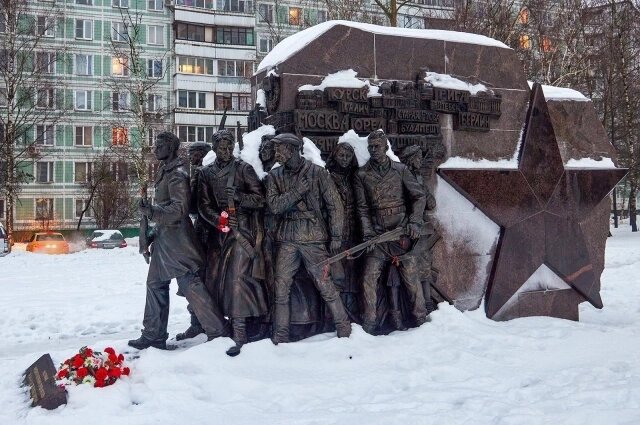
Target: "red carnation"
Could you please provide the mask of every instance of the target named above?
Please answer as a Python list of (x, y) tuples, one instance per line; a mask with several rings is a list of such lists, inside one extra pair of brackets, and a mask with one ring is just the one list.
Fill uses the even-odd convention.
[(84, 352), (85, 356), (89, 357), (92, 356), (93, 356), (93, 350), (91, 348), (87, 347)]
[(113, 353), (109, 353), (108, 358), (109, 361), (113, 363), (116, 363), (118, 359), (116, 355)]
[(111, 354), (114, 354), (115, 356), (115, 350), (111, 347), (106, 347), (104, 350), (104, 352)]
[(80, 367), (79, 369), (78, 367), (77, 374), (78, 378), (82, 379), (83, 378), (88, 375), (88, 369), (85, 367)]
[(121, 375), (121, 369), (116, 367), (114, 368), (109, 369), (109, 376), (115, 378), (119, 378)]
[(105, 385), (105, 384), (103, 380), (96, 380), (95, 385), (94, 383), (94, 387), (98, 387), (98, 388), (106, 386)]
[(106, 368), (102, 367), (99, 367), (95, 374), (96, 380), (100, 381), (104, 381), (108, 376), (108, 372)]
[(68, 369), (66, 368), (60, 370), (57, 375), (57, 378), (60, 379), (68, 377)]
[(124, 361), (124, 357), (123, 354), (119, 354), (118, 356), (118, 360), (119, 362), (123, 362)]
[(75, 368), (78, 368), (82, 366), (84, 362), (84, 359), (78, 354), (76, 355), (75, 355), (73, 359), (73, 363), (72, 363)]
[(130, 373), (130, 369), (128, 367), (124, 367), (122, 370), (122, 375), (128, 376)]

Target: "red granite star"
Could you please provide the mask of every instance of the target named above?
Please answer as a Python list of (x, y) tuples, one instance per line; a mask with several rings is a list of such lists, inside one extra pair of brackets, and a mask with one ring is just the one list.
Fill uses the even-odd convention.
[(626, 169), (565, 169), (562, 160), (542, 89), (539, 84), (535, 84), (532, 91), (517, 169), (442, 169), (438, 172), (449, 183), (500, 226), (501, 230), (485, 298), (486, 315), (492, 318), (542, 264), (546, 265), (584, 298), (597, 308), (603, 308), (599, 292), (599, 277), (594, 273), (581, 223), (626, 174)]

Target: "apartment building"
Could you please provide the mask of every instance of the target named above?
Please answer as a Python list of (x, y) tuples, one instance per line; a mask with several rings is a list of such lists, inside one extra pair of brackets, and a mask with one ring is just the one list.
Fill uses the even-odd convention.
[[(254, 106), (249, 79), (260, 61), (277, 42), (298, 31), (329, 19), (334, 15), (323, 0), (280, 1), (226, 0), (26, 0), (37, 19), (53, 19), (57, 21), (52, 30), (48, 30), (46, 43), (63, 49), (65, 54), (52, 61), (51, 79), (56, 81), (55, 92), (47, 93), (41, 102), (48, 107), (60, 108), (64, 117), (51, 125), (40, 125), (33, 129), (33, 153), (39, 160), (25, 171), (34, 179), (23, 186), (15, 211), (15, 229), (24, 231), (44, 227), (64, 230), (74, 229), (87, 201), (86, 183), (96, 159), (107, 147), (130, 144), (140, 148), (151, 145), (158, 130), (171, 129), (186, 143), (208, 141), (220, 125), (226, 109), (225, 128), (234, 129), (238, 138), (247, 128), (248, 113)], [(149, 79), (158, 80), (144, 106), (148, 112), (159, 112), (157, 121), (142, 141), (134, 120), (127, 121), (129, 106), (135, 99), (131, 93), (114, 88), (115, 84), (132, 80), (127, 59), (116, 52), (119, 42), (125, 51), (132, 22), (127, 23), (126, 16), (134, 17), (142, 59)], [(400, 10), (398, 26), (414, 28), (430, 27), (429, 19), (446, 18), (453, 8), (453, 0), (419, 0), (407, 4)], [(386, 19), (372, 1), (365, 4), (366, 21), (384, 24)], [(131, 173), (125, 160), (113, 163), (113, 173), (118, 179), (127, 180)], [(82, 228), (95, 227), (90, 211), (84, 216)], [(0, 221), (4, 221), (5, 201), (0, 198)], [(0, 38), (4, 30), (0, 19)], [(0, 87), (0, 109), (3, 104)]]

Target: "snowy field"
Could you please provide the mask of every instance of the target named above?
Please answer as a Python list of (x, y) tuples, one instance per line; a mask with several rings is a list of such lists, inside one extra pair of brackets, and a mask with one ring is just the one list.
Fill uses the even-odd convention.
[[(56, 365), (85, 345), (101, 350), (108, 345), (123, 352), (127, 339), (138, 337), (144, 304), (146, 265), (136, 249), (83, 251), (64, 256), (48, 256), (26, 253), (18, 246), (13, 254), (0, 259), (0, 342), (0, 424), (92, 425), (113, 424), (319, 424), (398, 424), (551, 425), (640, 424), (640, 233), (633, 234), (627, 228), (614, 230), (607, 243), (606, 268), (602, 278), (603, 311), (582, 303), (580, 323), (548, 318), (526, 318), (500, 324), (486, 319), (480, 311), (462, 313), (444, 304), (432, 316), (432, 322), (414, 330), (373, 338), (356, 326), (352, 338), (339, 340), (328, 334), (297, 343), (274, 346), (267, 340), (246, 346), (238, 358), (228, 358), (224, 351), (233, 344), (226, 338), (205, 343), (202, 335), (191, 346), (173, 351), (148, 350), (128, 362), (133, 374), (110, 387), (99, 389), (83, 386), (70, 388), (68, 404), (54, 411), (28, 408), (27, 392), (19, 388), (22, 371), (41, 355), (50, 352)], [(173, 283), (169, 334), (184, 330), (188, 324), (185, 300), (174, 295)]]

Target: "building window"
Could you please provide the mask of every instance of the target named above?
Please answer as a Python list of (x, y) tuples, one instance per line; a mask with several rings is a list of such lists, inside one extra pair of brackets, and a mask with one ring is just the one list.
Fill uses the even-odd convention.
[(46, 108), (50, 109), (54, 107), (55, 99), (55, 90), (52, 88), (46, 88), (42, 89), (37, 89), (37, 96), (36, 106), (39, 108)]
[(128, 58), (126, 57), (112, 57), (112, 75), (117, 76), (124, 77), (129, 75)]
[(178, 72), (182, 73), (193, 74), (209, 75), (213, 75), (213, 59), (202, 58), (183, 56), (177, 56), (178, 68)]
[(246, 45), (254, 45), (254, 33), (252, 28), (238, 27), (216, 27), (216, 38), (215, 42), (219, 44)]
[(164, 43), (163, 37), (164, 27), (162, 26), (150, 25), (147, 27), (148, 31), (148, 44), (153, 45), (163, 45)]
[(8, 106), (8, 102), (7, 89), (5, 88), (0, 88), (0, 107), (6, 107)]
[(76, 75), (86, 75), (88, 76), (93, 75), (93, 55), (83, 54), (75, 54), (75, 71)]
[(91, 20), (81, 19), (76, 19), (75, 24), (75, 38), (79, 39), (92, 40), (92, 31), (93, 23)]
[(155, 137), (155, 133), (154, 129), (150, 129), (152, 128), (148, 129), (147, 138), (148, 146), (152, 146), (154, 145)]
[(288, 21), (289, 25), (301, 25), (302, 23), (302, 9), (297, 7), (289, 7)]
[(76, 162), (74, 165), (74, 183), (85, 183), (91, 180), (92, 162)]
[(541, 48), (543, 52), (547, 53), (553, 51), (553, 47), (551, 39), (547, 36), (543, 36), (541, 40)]
[(37, 198), (35, 204), (35, 216), (36, 220), (52, 220), (54, 216), (54, 198)]
[(270, 38), (261, 38), (263, 37), (259, 38), (259, 52), (262, 53), (267, 53), (272, 50), (273, 46), (273, 40)]
[(127, 145), (128, 143), (128, 132), (127, 128), (121, 127), (116, 127), (112, 128), (112, 143), (114, 146), (118, 146)]
[[(81, 216), (86, 217), (93, 217), (93, 211), (91, 207), (87, 208), (86, 207), (89, 205), (89, 200), (77, 199), (75, 201), (75, 216), (76, 218), (80, 218)], [(85, 211), (83, 216), (83, 211)]]
[(88, 126), (75, 126), (75, 146), (89, 147), (92, 146), (92, 127)]
[(161, 110), (162, 106), (162, 96), (157, 94), (149, 94), (147, 97), (146, 110), (149, 112), (157, 112)]
[(75, 0), (76, 5), (77, 4), (84, 5), (89, 5), (89, 6), (93, 4), (93, 1), (91, 0)]
[(273, 5), (269, 4), (260, 3), (258, 7), (258, 16), (259, 22), (264, 22), (269, 23), (273, 22)]
[(250, 0), (217, 0), (217, 10), (225, 11), (230, 12), (251, 13), (253, 10), (253, 2)]
[(123, 8), (128, 8), (129, 6), (129, 0), (113, 0), (112, 5), (114, 6), (112, 7)]
[(92, 110), (92, 91), (86, 90), (75, 90), (75, 110)]
[(251, 96), (247, 94), (229, 93), (216, 93), (215, 98), (215, 110), (222, 110), (226, 109), (234, 111), (250, 111), (252, 108), (252, 103)]
[(4, 199), (0, 199), (0, 219), (4, 219), (5, 217), (5, 201)]
[(250, 78), (253, 73), (253, 62), (249, 61), (229, 60), (218, 60), (218, 75), (223, 76), (241, 77)]
[(531, 47), (531, 41), (529, 36), (525, 34), (519, 37), (519, 40), (520, 48), (525, 49), (530, 49)]
[(185, 143), (202, 142), (206, 142), (210, 140), (212, 135), (214, 131), (214, 127), (210, 126), (178, 126), (178, 136), (181, 142)]
[(129, 98), (128, 93), (124, 92), (112, 92), (112, 110), (115, 112), (126, 112), (129, 108), (129, 104), (128, 102)]
[(206, 109), (206, 92), (201, 92), (180, 90), (178, 92), (178, 106), (182, 108), (189, 108)]
[(117, 42), (127, 42), (129, 38), (128, 32), (126, 27), (123, 22), (112, 22), (112, 41)]
[(164, 0), (148, 0), (148, 10), (153, 11), (163, 11), (164, 9)]
[(318, 10), (317, 13), (317, 22), (320, 23), (325, 22), (328, 20), (327, 11), (323, 10)]
[(54, 162), (36, 162), (36, 182), (41, 183), (49, 183), (54, 181)]
[(518, 23), (523, 25), (528, 24), (529, 20), (529, 11), (527, 8), (523, 8), (518, 15), (517, 22), (518, 20)]
[(36, 52), (36, 60), (38, 71), (42, 73), (49, 74), (54, 74), (55, 72), (56, 54), (51, 52)]
[(204, 26), (189, 24), (182, 23), (178, 23), (177, 28), (177, 33), (176, 38), (185, 40), (196, 41), (205, 41), (205, 28)]
[(424, 19), (421, 17), (405, 15), (401, 16), (402, 27), (406, 28), (423, 29), (424, 27)]
[(116, 181), (128, 181), (128, 165), (126, 162), (120, 161), (118, 162), (113, 163), (111, 168), (113, 176), (115, 177)]
[(37, 125), (36, 128), (35, 138), (35, 142), (37, 145), (52, 146), (55, 144), (55, 125)]
[(213, 0), (176, 0), (176, 5), (200, 8), (213, 9)]
[(147, 65), (147, 76), (151, 78), (162, 78), (163, 74), (163, 63), (162, 59), (148, 59)]
[(39, 16), (37, 18), (37, 34), (41, 36), (48, 37), (55, 37), (55, 19), (50, 17)]

